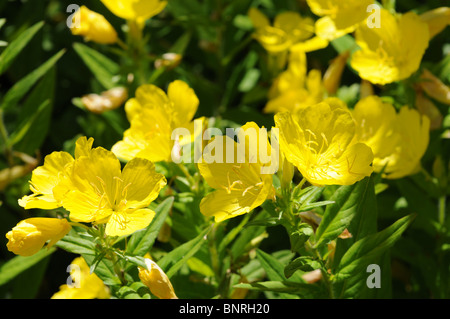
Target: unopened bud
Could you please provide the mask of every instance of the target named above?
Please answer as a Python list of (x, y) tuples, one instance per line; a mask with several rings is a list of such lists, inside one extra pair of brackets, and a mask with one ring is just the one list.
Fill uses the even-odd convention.
[(111, 110), (116, 109), (124, 103), (128, 97), (127, 90), (121, 87), (117, 87), (101, 93), (100, 95), (96, 94), (89, 94), (82, 97), (81, 100), (84, 106), (90, 111), (99, 114)]
[(323, 84), (325, 88), (329, 94), (335, 94), (340, 85), (341, 80), (342, 76), (344, 70), (350, 53), (346, 51), (334, 59), (333, 59), (325, 73), (323, 79)]
[(175, 293), (172, 285), (168, 277), (163, 271), (155, 262), (150, 259), (146, 258), (145, 262), (147, 269), (139, 267), (139, 271), (138, 275), (141, 280), (150, 290), (154, 295), (161, 299), (178, 299)]
[(435, 76), (428, 70), (424, 69), (424, 70), (420, 77), (421, 81), (419, 84), (424, 91), (432, 98), (440, 102), (445, 104), (450, 105), (450, 87), (446, 86), (440, 79)]
[(320, 281), (322, 278), (322, 273), (320, 269), (316, 269), (316, 270), (309, 272), (303, 275), (302, 278), (305, 281), (310, 284)]
[(182, 55), (175, 53), (166, 53), (162, 55), (161, 59), (157, 59), (155, 62), (155, 68), (158, 69), (162, 67), (164, 67), (170, 70), (178, 66), (180, 63), (182, 59)]

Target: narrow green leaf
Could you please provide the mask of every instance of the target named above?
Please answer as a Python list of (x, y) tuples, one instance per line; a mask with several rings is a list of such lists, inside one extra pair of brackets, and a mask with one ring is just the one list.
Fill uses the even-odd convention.
[[(287, 278), (285, 277), (284, 272), (285, 265), (272, 256), (258, 249), (257, 252), (257, 257), (260, 262), (262, 267), (266, 274), (268, 279), (272, 281), (285, 282)], [(294, 276), (290, 278), (294, 282), (303, 282), (300, 276)], [(279, 296), (282, 298), (291, 298), (294, 297), (287, 294), (283, 294)], [(272, 292), (281, 292), (276, 290)]]
[(33, 85), (51, 69), (62, 56), (66, 50), (63, 49), (57, 53), (39, 67), (30, 73), (15, 84), (6, 94), (2, 102), (1, 109), (6, 110), (13, 106), (30, 90)]
[[(42, 27), (45, 22), (41, 21), (32, 26), (20, 34), (15, 40), (11, 42), (8, 46), (2, 53), (0, 56), (0, 75), (4, 73), (9, 67), (17, 56), (22, 50)], [(2, 26), (4, 22), (4, 19), (2, 19)]]
[(286, 278), (290, 278), (297, 270), (305, 271), (309, 272), (310, 271), (321, 268), (321, 264), (317, 261), (308, 256), (300, 256), (289, 263), (284, 269), (284, 274)]
[(149, 226), (145, 229), (136, 232), (131, 236), (126, 249), (126, 253), (129, 255), (135, 255), (142, 256), (150, 250), (154, 243), (156, 239), (161, 228), (165, 222), (174, 202), (174, 197), (169, 197), (159, 204), (155, 210), (155, 216), (153, 220)]
[(298, 212), (302, 212), (311, 210), (314, 208), (315, 208), (332, 204), (336, 203), (333, 201), (319, 201), (321, 202), (310, 203), (302, 205), (300, 207), (298, 211)]
[[(112, 286), (121, 284), (120, 280), (117, 276), (114, 270), (114, 266), (112, 261), (104, 258), (100, 261), (99, 261), (95, 267), (95, 274), (107, 285)], [(86, 262), (90, 267), (94, 264), (95, 260), (95, 255), (89, 254), (84, 254), (82, 255)]]
[(341, 186), (340, 188), (335, 191), (330, 200), (336, 202), (327, 206), (322, 219), (316, 232), (315, 241), (315, 247), (317, 247), (324, 243), (337, 238), (349, 225), (352, 219), (361, 207), (361, 205), (367, 193), (370, 178), (367, 178), (352, 185)]
[(82, 238), (75, 234), (76, 233), (72, 231), (54, 245), (68, 252), (76, 254), (85, 255), (95, 255), (95, 242)]
[(53, 248), (47, 249), (43, 249), (31, 256), (26, 257), (22, 256), (18, 256), (14, 257), (5, 263), (0, 267), (0, 286), (8, 282), (27, 269), (28, 269), (39, 262), (43, 259), (52, 254), (56, 249), (52, 247)]
[(112, 78), (117, 75), (120, 68), (118, 64), (102, 54), (95, 50), (83, 44), (79, 43), (74, 43), (73, 47), (78, 54), (96, 78), (105, 89), (110, 89), (116, 86)]
[(51, 105), (51, 101), (50, 100), (46, 100), (39, 105), (35, 113), (31, 113), (29, 119), (25, 122), (20, 125), (19, 125), (18, 129), (13, 132), (9, 138), (8, 142), (8, 146), (12, 146), (19, 142), (27, 135), (31, 128), (35, 125), (38, 118), (44, 111), (46, 109)]
[(206, 241), (205, 237), (207, 233), (211, 230), (211, 226), (202, 231), (199, 235), (193, 239), (181, 245), (173, 250), (163, 257), (157, 262), (159, 266), (163, 269), (169, 278), (176, 273), (179, 269), (190, 257), (194, 256), (201, 247)]
[[(49, 131), (52, 113), (55, 89), (56, 73), (56, 68), (52, 68), (39, 82), (27, 97), (23, 104), (21, 106), (19, 117), (17, 121), (19, 127), (11, 134), (14, 135), (21, 128), (28, 126), (18, 140), (13, 142), (15, 143), (14, 149), (18, 151), (30, 154), (35, 154), (36, 150), (40, 149)], [(50, 102), (43, 105), (46, 101)]]
[(239, 288), (252, 290), (263, 291), (268, 291), (281, 293), (294, 294), (307, 294), (305, 295), (317, 294), (321, 290), (320, 286), (304, 283), (297, 283), (286, 281), (264, 281), (266, 282), (248, 283), (242, 283), (234, 285), (234, 288)]
[(395, 243), (411, 223), (413, 219), (413, 215), (409, 215), (402, 218), (387, 228), (375, 234), (369, 235), (354, 243), (348, 250), (341, 259), (340, 263), (337, 270), (336, 277), (338, 279), (344, 279), (355, 275), (362, 271), (376, 258), (380, 256), (395, 244)]
[(260, 262), (266, 273), (268, 278), (273, 281), (282, 281), (287, 279), (284, 275), (284, 268), (286, 266), (282, 264), (277, 260), (275, 258), (259, 249), (257, 249), (256, 254), (257, 257)]

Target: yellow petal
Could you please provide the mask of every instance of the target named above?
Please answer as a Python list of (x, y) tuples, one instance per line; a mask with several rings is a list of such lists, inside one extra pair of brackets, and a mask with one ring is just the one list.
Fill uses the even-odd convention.
[(199, 103), (199, 101), (193, 89), (186, 83), (180, 80), (177, 80), (170, 83), (168, 88), (168, 92), (167, 94), (170, 100), (173, 104), (174, 112), (173, 116), (174, 126), (177, 127), (180, 125), (190, 122), (193, 118), (197, 110)]
[(254, 27), (255, 28), (263, 28), (270, 25), (270, 21), (269, 20), (261, 11), (254, 7), (251, 7), (248, 12), (248, 15), (251, 20)]
[(155, 212), (149, 209), (138, 209), (136, 210), (129, 210), (118, 212), (114, 212), (109, 218), (105, 229), (105, 233), (109, 236), (123, 236), (131, 234), (136, 231), (147, 227), (155, 216)]
[(263, 47), (269, 52), (275, 54), (288, 50), (292, 44), (291, 40), (287, 34), (283, 30), (269, 26), (258, 29), (254, 34), (254, 36)]
[(84, 136), (77, 139), (75, 149), (75, 157), (76, 159), (82, 156), (89, 156), (94, 140), (93, 138), (86, 139), (88, 138)]
[(126, 206), (128, 208), (134, 208), (145, 207), (158, 197), (160, 191), (166, 184), (166, 178), (161, 174), (156, 173), (154, 164), (146, 159), (136, 158), (129, 161), (125, 166), (122, 172), (122, 178), (124, 187), (122, 193), (126, 194), (127, 201)]
[(281, 13), (276, 16), (274, 22), (273, 26), (282, 30), (291, 38), (292, 43), (305, 40), (309, 38), (313, 35), (314, 31), (314, 21), (310, 18), (302, 18), (299, 13), (291, 11), (287, 11)]
[(102, 2), (112, 13), (121, 18), (128, 20), (146, 20), (160, 13), (164, 9), (167, 4), (167, 1), (153, 0), (102, 0)]
[(47, 209), (53, 209), (59, 207), (60, 205), (53, 195), (53, 190), (60, 180), (60, 172), (64, 170), (65, 166), (73, 161), (72, 156), (66, 152), (54, 152), (44, 158), (44, 165), (38, 167), (33, 171), (30, 183), (30, 187), (33, 192), (32, 196), (26, 196), (19, 200), (19, 204), (26, 209), (36, 208)]

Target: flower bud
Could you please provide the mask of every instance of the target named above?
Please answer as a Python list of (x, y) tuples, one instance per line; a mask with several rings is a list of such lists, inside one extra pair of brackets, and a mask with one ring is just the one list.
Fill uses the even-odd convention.
[(49, 248), (66, 235), (70, 231), (71, 227), (66, 219), (50, 218), (41, 218), (31, 218), (20, 221), (13, 229), (6, 234), (8, 241), (7, 246), (8, 250), (18, 255), (25, 256), (30, 256), (38, 252), (44, 245), (48, 241), (50, 241), (46, 247)]
[(81, 100), (84, 106), (90, 111), (99, 114), (111, 110), (116, 109), (124, 103), (128, 97), (127, 90), (121, 87), (117, 87), (104, 92), (100, 95), (96, 94), (89, 94), (82, 97)]
[(73, 18), (74, 23), (72, 24), (71, 31), (73, 35), (77, 35), (84, 36), (86, 41), (91, 41), (102, 44), (111, 44), (117, 42), (117, 33), (110, 23), (105, 19), (103, 15), (90, 10), (86, 6), (82, 6), (75, 14)]
[(429, 31), (430, 35), (430, 38), (432, 38), (439, 33), (444, 30), (446, 26), (450, 25), (450, 7), (441, 7), (426, 12), (420, 15), (422, 21), (428, 24)]
[(446, 86), (440, 79), (435, 76), (428, 70), (424, 69), (423, 73), (422, 73), (420, 78), (421, 80), (420, 85), (423, 90), (432, 98), (438, 101), (447, 105), (450, 105), (450, 87)]
[(331, 61), (331, 62), (323, 77), (323, 84), (328, 93), (334, 95), (337, 91), (338, 87), (339, 88), (343, 72), (346, 66), (350, 53), (346, 51)]
[(139, 277), (143, 283), (147, 286), (154, 295), (161, 299), (178, 299), (175, 293), (172, 285), (168, 277), (158, 265), (153, 261), (151, 259), (145, 258), (147, 269), (139, 267)]

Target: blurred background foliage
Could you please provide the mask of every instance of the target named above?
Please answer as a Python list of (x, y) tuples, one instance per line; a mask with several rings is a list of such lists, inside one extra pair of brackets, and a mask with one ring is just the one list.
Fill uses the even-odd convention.
[[(197, 116), (215, 116), (222, 126), (239, 126), (250, 120), (270, 128), (273, 124), (273, 116), (262, 113), (272, 79), (266, 70), (264, 49), (251, 37), (252, 26), (246, 14), (251, 6), (258, 7), (271, 17), (284, 10), (299, 11), (302, 15), (313, 16), (303, 0), (170, 0), (167, 8), (160, 14), (147, 21), (145, 32), (147, 57), (136, 66), (134, 61), (122, 56), (117, 48), (91, 43), (87, 45), (115, 62), (110, 67), (121, 67), (121, 75), (137, 68), (134, 80), (127, 83), (131, 97), (138, 84), (149, 81), (165, 89), (168, 83), (176, 79), (186, 80), (201, 100)], [(0, 41), (3, 46), (22, 36), (24, 31), (40, 22), (45, 21), (6, 71), (0, 75), (0, 97), (3, 103), (9, 89), (48, 61), (53, 62), (24, 94), (15, 98), (2, 115), (6, 133), (19, 136), (13, 150), (37, 159), (40, 164), (45, 155), (58, 150), (71, 150), (77, 137), (83, 135), (94, 137), (96, 146), (102, 146), (108, 149), (121, 138), (123, 132), (128, 126), (123, 108), (100, 115), (91, 113), (77, 106), (76, 99), (88, 93), (100, 93), (106, 88), (81, 59), (75, 44), (86, 44), (81, 37), (73, 36), (65, 24), (69, 14), (65, 8), (74, 1), (48, 0), (1, 0), (0, 5), (0, 17), (3, 24), (0, 30)], [(449, 175), (450, 139), (440, 137), (450, 126), (449, 107), (435, 102), (444, 118), (442, 130), (432, 131), (429, 150), (423, 159), (424, 166), (429, 175), (419, 174), (399, 180), (386, 182), (388, 188), (377, 195), (378, 225), (380, 230), (411, 211), (418, 213), (418, 219), (391, 250), (392, 282), (392, 294), (383, 297), (404, 298), (424, 298), (448, 296), (450, 287), (440, 287), (449, 279), (440, 277), (448, 272), (450, 246), (448, 233), (450, 228), (447, 221), (445, 232), (437, 231), (434, 222), (438, 213), (438, 203), (447, 190), (436, 182), (436, 174)], [(0, 298), (50, 298), (67, 279), (66, 267), (76, 256), (57, 249), (13, 279), (3, 284), (0, 277)], [(31, 216), (19, 206), (16, 200), (28, 192), (30, 171), (2, 187), (0, 195), (0, 234), (6, 234), (20, 220)], [(450, 84), (450, 34), (448, 28), (432, 40), (422, 63), (439, 76), (444, 83)], [(260, 249), (283, 260), (289, 247), (289, 240), (282, 227), (255, 227), (246, 239), (261, 238)], [(181, 243), (196, 236), (195, 221), (199, 218), (198, 201), (178, 204), (174, 207), (189, 217), (173, 219), (172, 236)], [(181, 298), (209, 298), (215, 295), (211, 287), (200, 280), (192, 290), (192, 273), (182, 271), (171, 279)], [(324, 72), (333, 58), (349, 45), (342, 41), (336, 41), (326, 48), (308, 54), (308, 66)], [(360, 78), (349, 68), (345, 69), (338, 95), (351, 106), (358, 100)], [(390, 96), (399, 106), (414, 99), (411, 87), (405, 82), (390, 85), (375, 92)], [(396, 0), (396, 11), (403, 12), (413, 10), (419, 13), (448, 4), (442, 0), (419, 1), (413, 0)], [(104, 15), (122, 37), (123, 21), (108, 11), (99, 0), (91, 0), (78, 3)], [(161, 71), (154, 66), (155, 60), (168, 51), (182, 54), (183, 58), (179, 66)], [(14, 255), (6, 250), (6, 237), (0, 237), (0, 267)], [(12, 158), (3, 152), (0, 159), (0, 169), (13, 165), (23, 164), (23, 159)], [(202, 261), (207, 251), (200, 250), (190, 267), (202, 272)], [(236, 218), (228, 222), (226, 229), (231, 231), (243, 218)], [(163, 251), (167, 244), (161, 241), (157, 243)], [(44, 213), (33, 211), (34, 216)], [(124, 84), (126, 79), (116, 79)]]

